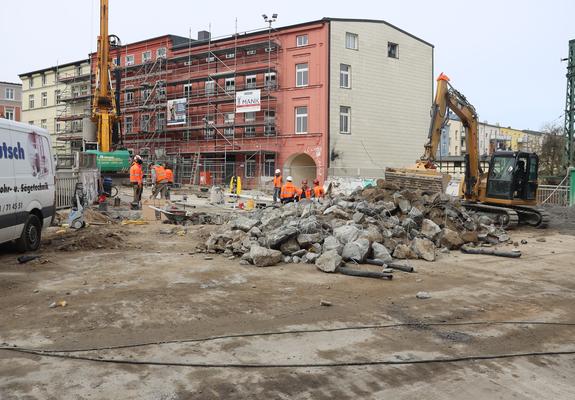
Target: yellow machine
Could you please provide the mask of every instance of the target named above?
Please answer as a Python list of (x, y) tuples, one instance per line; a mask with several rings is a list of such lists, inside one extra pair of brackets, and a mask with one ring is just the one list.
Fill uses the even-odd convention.
[(496, 152), (492, 155), (488, 173), (483, 172), (480, 166), (478, 143), (478, 117), (474, 107), (467, 100), (464, 95), (453, 88), (449, 83), (449, 78), (442, 73), (437, 80), (437, 89), (432, 111), (432, 116), (429, 134), (424, 154), (417, 162), (415, 166), (407, 169), (387, 169), (385, 175), (386, 181), (394, 183), (404, 188), (444, 191), (449, 177), (438, 172), (435, 165), (435, 156), (440, 142), (441, 132), (450, 109), (460, 118), (466, 131), (465, 177), (460, 184), (459, 193), (466, 207), (490, 216), (505, 227), (511, 227), (518, 224), (526, 224), (542, 228), (546, 227), (549, 218), (545, 211), (536, 207), (538, 183), (538, 157), (535, 153), (517, 152)]
[(100, 0), (100, 34), (98, 38), (97, 59), (96, 84), (94, 94), (92, 109), (92, 119), (97, 125), (97, 134), (99, 149), (102, 152), (110, 152), (112, 145), (112, 133), (114, 125), (118, 119), (118, 113), (114, 91), (111, 85), (111, 71), (110, 52), (111, 40), (113, 41), (118, 38), (114, 36), (109, 36), (108, 29), (108, 0)]

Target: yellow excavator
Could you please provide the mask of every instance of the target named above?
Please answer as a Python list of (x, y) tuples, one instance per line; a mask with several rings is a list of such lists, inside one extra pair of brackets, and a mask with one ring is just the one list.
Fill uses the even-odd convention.
[(413, 167), (405, 169), (396, 169), (388, 168), (385, 173), (385, 180), (404, 189), (418, 189), (432, 191), (444, 191), (450, 178), (437, 170), (435, 163), (436, 152), (440, 142), (441, 132), (446, 121), (449, 109), (457, 115), (466, 129), (465, 175), (459, 186), (459, 193), (465, 207), (490, 217), (498, 223), (507, 228), (522, 224), (543, 228), (548, 225), (549, 215), (542, 209), (537, 207), (538, 173), (539, 159), (535, 153), (516, 151), (496, 151), (491, 157), (488, 173), (481, 170), (478, 143), (478, 116), (476, 110), (462, 94), (452, 87), (447, 76), (442, 73), (437, 79), (437, 89), (432, 111), (430, 128), (424, 154)]

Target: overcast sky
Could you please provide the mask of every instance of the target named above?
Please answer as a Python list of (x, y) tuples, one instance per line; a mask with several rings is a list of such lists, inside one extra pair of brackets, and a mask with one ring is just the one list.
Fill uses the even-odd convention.
[[(237, 17), (239, 32), (264, 27), (261, 13), (279, 13), (276, 27), (327, 17), (383, 19), (435, 45), (435, 73), (443, 71), (450, 76), (452, 84), (476, 106), (481, 120), (522, 129), (538, 129), (548, 121), (563, 122), (562, 116), (565, 107), (566, 63), (559, 60), (567, 56), (568, 40), (575, 38), (575, 0), (487, 0), (479, 1), (367, 0), (316, 2), (308, 0), (271, 1), (251, 0), (242, 2), (226, 0), (216, 2), (181, 0), (110, 0), (110, 31), (127, 43), (168, 33), (187, 37), (190, 29), (194, 38), (198, 30), (208, 29), (210, 22), (213, 36), (233, 34)], [(20, 0), (2, 2), (0, 13), (0, 34), (3, 52), (0, 61), (0, 80), (19, 82), (18, 74), (87, 57), (88, 53), (96, 48), (96, 37), (98, 33), (99, 0)]]

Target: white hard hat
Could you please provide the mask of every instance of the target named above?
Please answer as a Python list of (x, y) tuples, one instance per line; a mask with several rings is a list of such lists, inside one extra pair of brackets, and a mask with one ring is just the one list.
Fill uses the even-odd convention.
[(281, 173), (280, 169), (276, 169), (275, 172), (277, 174)]
[(134, 158), (134, 160), (141, 160), (142, 159), (140, 155), (135, 155)]
[(289, 182), (292, 182), (293, 180), (292, 176), (289, 176), (285, 179)]

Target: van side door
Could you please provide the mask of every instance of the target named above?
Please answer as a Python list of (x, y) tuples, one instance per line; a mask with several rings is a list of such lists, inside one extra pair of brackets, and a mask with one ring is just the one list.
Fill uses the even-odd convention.
[(12, 209), (17, 197), (13, 163), (13, 159), (9, 157), (8, 148), (12, 146), (12, 140), (10, 132), (6, 130), (0, 130), (0, 243), (13, 240), (19, 237), (20, 233), (17, 228), (18, 222), (18, 217)]

